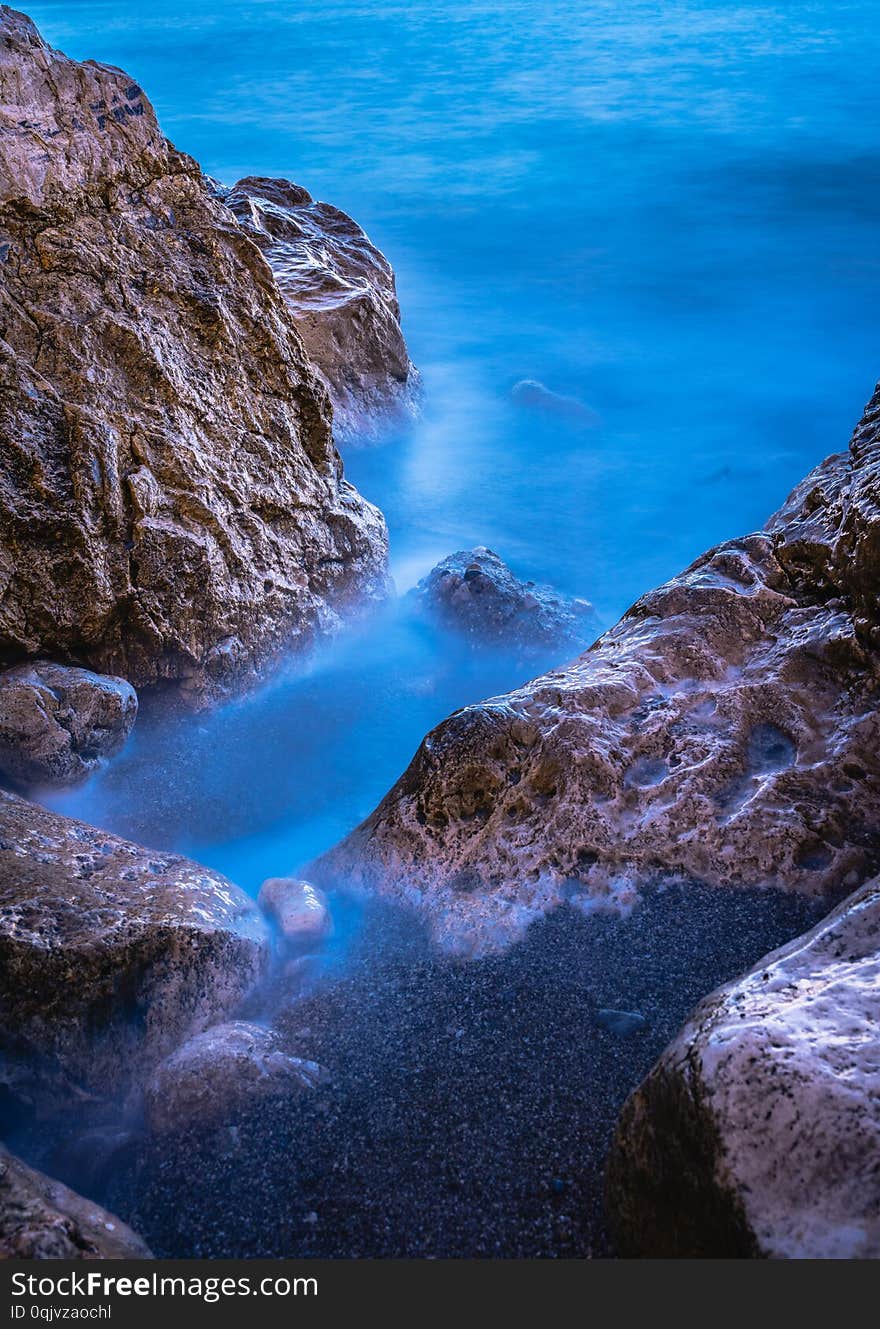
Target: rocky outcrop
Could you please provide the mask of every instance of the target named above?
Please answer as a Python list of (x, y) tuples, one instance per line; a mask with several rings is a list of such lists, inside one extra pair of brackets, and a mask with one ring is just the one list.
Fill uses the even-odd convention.
[(12, 1060), (30, 1068), (44, 1064), (56, 1090), (59, 1074), (73, 1084), (68, 1097), (114, 1094), (142, 1076), (188, 1035), (227, 1015), (249, 994), (266, 969), (269, 950), (266, 928), (252, 900), (221, 876), (180, 856), (151, 851), (49, 811), (14, 795), (0, 792), (0, 1042)]
[(143, 1241), (115, 1216), (56, 1181), (29, 1167), (0, 1145), (0, 1259), (152, 1259), (152, 1254)]
[(304, 951), (319, 944), (332, 932), (332, 921), (326, 897), (322, 891), (309, 883), (292, 878), (271, 878), (262, 883), (256, 902), (276, 927), (286, 947)]
[(387, 260), (349, 216), (329, 204), (314, 201), (305, 189), (286, 180), (248, 177), (220, 194), (268, 259), (310, 356), (321, 373), (333, 400), (335, 430), (344, 435), (369, 433), (382, 416), (412, 412), (418, 379), (402, 334), (394, 274)]
[(877, 1025), (877, 995), (880, 990), (880, 881), (874, 881), (854, 894), (811, 931), (760, 961), (749, 973), (706, 998), (622, 1111), (609, 1164), (606, 1196), (621, 1255), (650, 1257), (757, 1256), (776, 1258), (880, 1258), (880, 1037)]
[(143, 89), (116, 68), (70, 60), (44, 43), (27, 17), (0, 5), (0, 631), (0, 658), (9, 663), (41, 654), (123, 676), (139, 687), (174, 679), (188, 699), (199, 699), (249, 676), (283, 647), (305, 643), (333, 626), (344, 609), (385, 589), (387, 549), (384, 520), (345, 480), (331, 433), (331, 407), (268, 264), (192, 162), (164, 139)]
[(68, 785), (79, 782), (97, 769), (102, 761), (118, 752), (125, 743), (138, 713), (137, 693), (126, 680), (98, 675), (86, 670), (41, 661), (0, 672), (0, 777), (19, 787)]
[(478, 646), (493, 645), (527, 654), (556, 648), (574, 653), (583, 650), (595, 636), (596, 616), (592, 606), (587, 600), (566, 598), (549, 587), (518, 579), (496, 553), (484, 546), (467, 551), (459, 551), (442, 560), (410, 593), (419, 611), (445, 628), (458, 632)]
[(272, 1100), (311, 1091), (322, 1079), (322, 1070), (316, 1063), (289, 1056), (279, 1048), (277, 1034), (259, 1025), (239, 1021), (214, 1027), (188, 1041), (155, 1069), (145, 1089), (145, 1114), (148, 1127), (157, 1134), (235, 1123), (241, 1114)]
[(437, 938), (454, 948), (479, 951), (506, 944), (535, 916), (566, 898), (585, 907), (632, 905), (644, 880), (698, 880), (717, 887), (765, 886), (838, 900), (874, 872), (880, 859), (880, 726), (877, 647), (880, 642), (880, 390), (854, 434), (849, 452), (830, 459), (810, 475), (763, 531), (712, 549), (678, 577), (640, 599), (621, 621), (573, 664), (545, 675), (508, 695), (460, 710), (426, 737), (407, 772), (370, 817), (312, 870), (319, 880), (339, 880), (407, 900), (430, 915)]

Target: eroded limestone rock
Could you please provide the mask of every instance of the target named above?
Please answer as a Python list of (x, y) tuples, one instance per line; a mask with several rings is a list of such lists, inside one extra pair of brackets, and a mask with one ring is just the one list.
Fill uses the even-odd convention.
[(268, 931), (253, 901), (225, 878), (178, 855), (152, 851), (44, 809), (13, 794), (0, 792), (0, 1042), (13, 1061), (48, 1068), (73, 1082), (66, 1097), (113, 1095), (143, 1076), (182, 1039), (230, 1013), (250, 993), (266, 969), (269, 953)]
[(140, 1237), (112, 1214), (40, 1172), (29, 1167), (0, 1144), (0, 1259), (152, 1259), (152, 1254)]
[(880, 1034), (876, 1016), (880, 987), (880, 882), (875, 880), (852, 895), (814, 929), (760, 961), (749, 973), (706, 998), (622, 1111), (611, 1155), (607, 1189), (608, 1205), (621, 1255), (654, 1257), (743, 1256), (826, 1259), (880, 1258)]
[(62, 786), (79, 782), (97, 769), (103, 760), (113, 755), (123, 747), (136, 718), (138, 705), (136, 692), (126, 680), (98, 675), (86, 670), (41, 660), (0, 672), (0, 777), (22, 788), (40, 785)]
[(580, 659), (509, 694), (456, 712), (427, 736), (406, 773), (369, 818), (311, 871), (313, 875), (402, 898), (430, 916), (437, 939), (455, 949), (480, 951), (505, 945), (537, 915), (567, 898), (586, 907), (631, 907), (645, 879), (697, 880), (724, 888), (767, 885), (829, 899), (840, 898), (876, 871), (880, 855), (880, 728), (878, 663), (880, 556), (880, 390), (855, 433), (849, 452), (830, 459), (806, 479), (764, 531), (713, 548), (678, 577), (646, 595)]
[(249, 677), (283, 647), (303, 644), (337, 624), (339, 613), (385, 589), (387, 545), (384, 520), (345, 480), (331, 434), (331, 406), (268, 264), (190, 160), (165, 140), (143, 90), (118, 68), (72, 61), (43, 43), (30, 19), (2, 5), (0, 25), (0, 660), (47, 655), (126, 677), (137, 687), (173, 679), (188, 699), (199, 700)]
[(394, 274), (389, 263), (354, 220), (335, 207), (313, 200), (306, 190), (284, 179), (248, 177), (220, 194), (264, 253), (294, 317), (308, 353), (327, 384), (334, 406), (334, 426), (343, 434), (370, 432), (378, 417), (411, 412), (415, 398), (417, 377), (402, 334)]
[(289, 1056), (280, 1049), (276, 1033), (256, 1024), (241, 1021), (215, 1026), (191, 1039), (155, 1068), (145, 1090), (145, 1113), (148, 1126), (155, 1133), (181, 1131), (201, 1126), (234, 1125), (240, 1115), (271, 1099), (309, 1092), (322, 1080), (322, 1070), (316, 1063)]
[(566, 598), (549, 587), (518, 579), (495, 552), (484, 546), (451, 554), (436, 565), (411, 593), (421, 612), (443, 626), (461, 634), (478, 646), (490, 644), (527, 653), (555, 648), (574, 652), (582, 650), (595, 636), (596, 618), (594, 608), (586, 600)]

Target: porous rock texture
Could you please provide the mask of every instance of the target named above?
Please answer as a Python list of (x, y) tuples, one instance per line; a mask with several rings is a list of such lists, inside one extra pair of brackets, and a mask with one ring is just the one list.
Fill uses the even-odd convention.
[(191, 161), (164, 138), (143, 90), (121, 71), (92, 62), (78, 63), (45, 45), (28, 17), (0, 5), (0, 659), (10, 663), (39, 654), (123, 676), (138, 687), (174, 679), (187, 700), (199, 701), (248, 677), (285, 646), (305, 643), (337, 623), (339, 611), (385, 589), (387, 540), (383, 518), (344, 479), (331, 431), (331, 406), (267, 262)]
[(309, 1091), (319, 1083), (323, 1073), (316, 1063), (290, 1056), (280, 1049), (278, 1037), (272, 1030), (242, 1020), (212, 1027), (185, 1043), (155, 1069), (145, 1088), (145, 1114), (147, 1125), (156, 1134), (236, 1122), (238, 1116), (274, 1098), (285, 1098)]
[(187, 1036), (228, 1015), (252, 991), (266, 969), (270, 951), (265, 925), (253, 901), (223, 877), (180, 856), (152, 851), (39, 807), (13, 794), (0, 792), (0, 1046), (13, 1063), (20, 1059), (29, 1069), (44, 1063), (47, 1081), (57, 1094), (59, 1073), (91, 1097), (115, 1094), (141, 1078)]
[(0, 1145), (0, 1259), (41, 1259), (56, 1260), (79, 1259), (152, 1259), (152, 1254), (140, 1237), (112, 1214), (58, 1182), (31, 1168)]
[(880, 858), (880, 731), (877, 648), (880, 643), (880, 390), (856, 430), (849, 451), (826, 460), (800, 485), (763, 531), (713, 548), (679, 576), (644, 597), (580, 659), (511, 693), (454, 713), (425, 738), (408, 770), (367, 820), (311, 870), (313, 875), (400, 897), (426, 912), (441, 943), (466, 952), (502, 947), (537, 915), (567, 898), (585, 907), (630, 906), (644, 880), (697, 880), (717, 887), (768, 886), (837, 900), (875, 872)]
[(449, 555), (433, 568), (410, 594), (421, 613), (479, 646), (490, 644), (526, 654), (556, 648), (574, 653), (583, 650), (595, 636), (596, 618), (593, 606), (584, 599), (566, 598), (549, 587), (519, 579), (494, 551), (482, 546)]
[(60, 665), (47, 661), (38, 661), (0, 672), (0, 777), (22, 788), (39, 785), (63, 786), (79, 782), (97, 769), (102, 760), (114, 755), (124, 744), (134, 723), (138, 707), (136, 691), (123, 679), (98, 675), (83, 669)]
[(850, 897), (813, 929), (759, 962), (750, 972), (706, 998), (622, 1111), (609, 1161), (606, 1200), (621, 1255), (650, 1257), (760, 1256), (774, 1258), (852, 1259), (880, 1257), (880, 1039), (876, 1014), (880, 983), (880, 882), (876, 879)]
[(388, 261), (351, 217), (329, 204), (315, 201), (305, 189), (284, 179), (247, 177), (228, 190), (218, 191), (267, 258), (295, 320), (307, 350), (326, 383), (334, 406), (334, 425), (338, 435), (369, 434), (384, 416), (413, 412), (418, 380), (402, 334), (394, 273)]

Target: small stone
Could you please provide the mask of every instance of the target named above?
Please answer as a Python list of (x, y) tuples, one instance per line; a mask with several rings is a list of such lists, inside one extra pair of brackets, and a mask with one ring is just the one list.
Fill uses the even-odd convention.
[(258, 905), (276, 925), (285, 941), (298, 950), (318, 944), (329, 936), (332, 930), (332, 919), (324, 893), (307, 881), (281, 877), (267, 879), (261, 886), (257, 899)]

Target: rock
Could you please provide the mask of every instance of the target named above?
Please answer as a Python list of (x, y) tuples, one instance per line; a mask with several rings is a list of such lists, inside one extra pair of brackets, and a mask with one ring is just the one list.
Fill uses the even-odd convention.
[(0, 1043), (14, 1059), (44, 1060), (90, 1095), (114, 1095), (141, 1078), (183, 1038), (226, 1016), (249, 994), (266, 969), (270, 950), (265, 925), (253, 901), (225, 878), (178, 855), (149, 850), (44, 809), (13, 794), (0, 792)]
[(62, 1184), (29, 1167), (0, 1145), (0, 1259), (153, 1259), (152, 1254), (140, 1237), (108, 1211), (72, 1191)]
[(511, 390), (511, 399), (518, 405), (537, 412), (560, 418), (584, 427), (596, 427), (601, 423), (600, 418), (595, 411), (577, 398), (556, 393), (537, 380), (525, 379), (516, 383)]
[(643, 1030), (647, 1027), (647, 1021), (644, 1016), (637, 1012), (626, 1011), (611, 1009), (599, 1009), (596, 1014), (596, 1023), (601, 1027), (618, 1036), (626, 1037)]
[(606, 1199), (622, 1256), (676, 1257), (755, 1256), (774, 1258), (845, 1259), (880, 1257), (880, 1035), (877, 1023), (877, 994), (880, 989), (880, 881), (876, 879), (850, 897), (813, 929), (760, 961), (750, 972), (706, 998), (622, 1111), (609, 1163)]
[(595, 610), (586, 600), (565, 598), (548, 587), (518, 579), (496, 553), (483, 546), (455, 553), (443, 560), (421, 581), (411, 594), (420, 611), (430, 618), (478, 643), (529, 651), (568, 647), (573, 651), (581, 650), (594, 638), (596, 625)]
[(39, 785), (61, 786), (77, 783), (96, 770), (103, 760), (117, 753), (125, 743), (137, 715), (138, 704), (135, 690), (123, 679), (98, 675), (86, 670), (41, 661), (0, 672), (0, 777), (22, 788)]
[(309, 883), (291, 878), (269, 878), (262, 884), (257, 899), (258, 905), (277, 926), (286, 942), (298, 948), (306, 948), (318, 944), (332, 932), (332, 920), (324, 893)]
[(241, 1115), (273, 1098), (283, 1098), (309, 1091), (319, 1083), (323, 1073), (316, 1063), (292, 1057), (280, 1050), (277, 1037), (271, 1030), (244, 1021), (215, 1026), (188, 1041), (155, 1069), (145, 1090), (145, 1115), (150, 1130), (158, 1134), (236, 1122)]
[(345, 480), (332, 436), (330, 403), (267, 263), (192, 162), (166, 141), (143, 90), (120, 70), (92, 62), (77, 63), (45, 45), (30, 20), (5, 6), (0, 11), (0, 467), (0, 658), (10, 663), (40, 654), (125, 677), (138, 688), (174, 680), (187, 701), (199, 702), (252, 677), (286, 646), (303, 646), (338, 623), (341, 612), (386, 590), (387, 536), (383, 519)]
[(877, 707), (880, 630), (880, 389), (844, 454), (827, 460), (799, 487), (763, 532), (721, 544), (662, 587), (646, 595), (581, 658), (507, 695), (459, 710), (427, 736), (405, 774), (366, 821), (310, 870), (314, 879), (396, 897), (422, 910), (442, 944), (464, 952), (504, 947), (536, 917), (568, 898), (582, 907), (632, 908), (643, 882), (698, 881), (720, 888), (770, 886), (834, 902), (877, 871), (880, 860), (880, 712)]
[(334, 407), (334, 427), (343, 434), (369, 432), (378, 417), (412, 412), (417, 390), (417, 377), (402, 335), (394, 274), (389, 263), (353, 219), (331, 205), (314, 201), (306, 190), (284, 179), (248, 177), (220, 194), (269, 262), (309, 354), (327, 385)]

